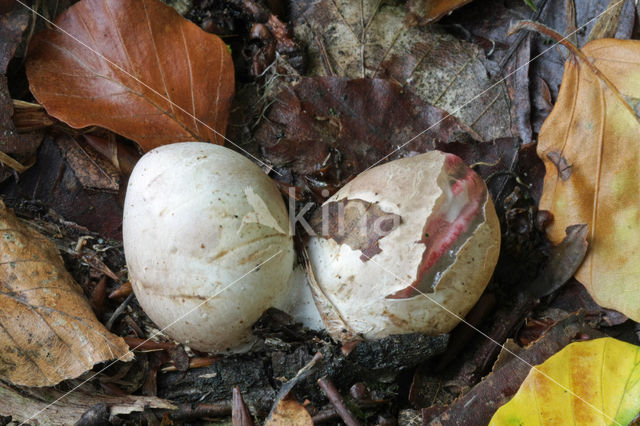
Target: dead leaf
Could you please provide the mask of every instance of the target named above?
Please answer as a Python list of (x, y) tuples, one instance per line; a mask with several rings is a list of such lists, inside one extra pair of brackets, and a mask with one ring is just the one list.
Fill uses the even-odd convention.
[(16, 384), (28, 386), (52, 386), (66, 379), (74, 378), (89, 370), (97, 363), (117, 358), (127, 361), (134, 358), (123, 339), (108, 332), (95, 317), (79, 285), (73, 281), (54, 245), (42, 235), (20, 223), (13, 213), (1, 205), (0, 214), (2, 267), (0, 271), (0, 307), (0, 377)]
[(543, 425), (556, 422), (579, 424), (610, 424), (625, 425), (631, 423), (640, 411), (640, 383), (637, 378), (640, 367), (640, 347), (613, 338), (607, 337), (599, 339), (572, 343), (531, 371), (514, 397), (497, 411), (491, 420), (490, 425), (516, 424)]
[[(417, 96), (403, 90), (399, 84), (380, 79), (350, 79), (334, 77), (300, 78), (297, 84), (284, 86), (274, 98), (273, 104), (254, 136), (263, 148), (266, 158), (276, 166), (289, 168), (297, 175), (313, 180), (338, 187), (357, 174), (381, 160), (392, 159), (433, 149), (435, 141), (443, 143), (469, 140), (470, 129), (442, 110), (427, 104)], [(425, 129), (429, 129), (405, 146), (401, 146)], [(394, 152), (390, 158), (385, 158), (390, 152)], [(302, 181), (299, 186), (304, 186), (307, 182)]]
[(88, 189), (116, 192), (120, 189), (120, 173), (113, 165), (102, 156), (97, 154), (94, 150), (87, 146), (81, 147), (75, 139), (69, 136), (64, 136), (57, 139), (57, 144), (63, 153), (66, 164), (71, 168), (83, 188)]
[[(588, 43), (582, 51), (592, 66), (580, 59), (572, 58), (565, 64), (565, 73), (557, 102), (539, 134), (538, 155), (545, 162), (546, 172), (540, 209), (551, 211), (555, 219), (548, 231), (549, 239), (556, 244), (563, 238), (565, 228), (575, 223), (585, 223), (589, 225), (590, 248), (584, 261), (575, 275), (600, 305), (617, 310), (636, 320), (640, 320), (640, 243), (640, 180), (638, 180), (640, 151), (640, 123), (632, 108), (623, 97), (640, 98), (640, 74), (636, 71), (640, 65), (640, 41), (604, 39)], [(553, 151), (572, 165), (570, 178), (564, 180), (556, 165), (549, 156)]]
[[(576, 27), (582, 29), (576, 34), (579, 46), (585, 44), (591, 29), (595, 24), (595, 18), (609, 7), (610, 0), (570, 1), (561, 0), (557, 1), (539, 0), (533, 1), (538, 6), (535, 12), (523, 1), (484, 0), (472, 2), (449, 17), (445, 18), (447, 24), (450, 28), (462, 26), (464, 30), (460, 35), (465, 38), (471, 32), (471, 41), (481, 44), (491, 60), (504, 63), (506, 54), (520, 55), (519, 50), (525, 48), (524, 43), (514, 46), (517, 42), (517, 37), (508, 36), (507, 32), (514, 22), (527, 19), (539, 22), (563, 34), (570, 35), (568, 22), (570, 13), (566, 9), (567, 3), (577, 3)], [(535, 101), (541, 90), (549, 89), (553, 100), (557, 98), (558, 90), (562, 77), (563, 65), (566, 58), (564, 51), (550, 46), (546, 37), (533, 37), (531, 45), (531, 57), (537, 58), (528, 65), (529, 69), (528, 75), (535, 86), (528, 88), (534, 101), (531, 117), (534, 132), (538, 133), (542, 121), (547, 117), (549, 110), (539, 110), (536, 106)], [(618, 31), (615, 38), (626, 39), (631, 37), (636, 15), (633, 1), (622, 1), (623, 9), (618, 22)], [(545, 80), (544, 89), (540, 85), (540, 79)]]
[[(107, 412), (111, 416), (128, 414), (135, 412), (141, 412), (148, 408), (174, 410), (178, 408), (169, 401), (155, 397), (131, 395), (125, 396), (110, 396), (102, 393), (89, 384), (84, 385), (80, 388), (68, 394), (64, 391), (53, 388), (34, 388), (14, 387), (0, 382), (0, 416), (11, 416), (14, 422), (27, 422), (33, 424), (62, 425), (73, 425), (89, 410), (98, 404), (105, 403)], [(49, 403), (56, 400), (55, 404)]]
[(27, 27), (30, 18), (28, 9), (22, 7), (17, 7), (7, 13), (0, 13), (0, 74), (6, 74), (8, 63), (13, 57), (16, 50), (22, 39), (22, 34)]
[(533, 281), (527, 287), (529, 292), (537, 297), (542, 297), (551, 293), (559, 288), (567, 282), (574, 274), (582, 262), (587, 251), (588, 245), (586, 238), (588, 231), (587, 225), (582, 224), (570, 226), (566, 230), (566, 236), (560, 244), (552, 248), (550, 255), (546, 263)]
[(421, 25), (425, 25), (438, 20), (449, 13), (458, 8), (463, 6), (472, 0), (410, 0), (407, 5), (409, 12), (409, 19)]
[(27, 134), (19, 134), (13, 122), (13, 102), (11, 98), (5, 73), (8, 65), (22, 39), (22, 34), (28, 25), (29, 19), (28, 11), (21, 6), (6, 14), (0, 14), (0, 148), (0, 183), (16, 172), (21, 173), (33, 164), (35, 153), (42, 140), (42, 135), (33, 133)]
[(444, 426), (448, 425), (487, 424), (500, 405), (508, 401), (524, 380), (530, 369), (530, 365), (539, 364), (569, 344), (577, 334), (584, 333), (594, 338), (603, 336), (600, 332), (592, 329), (588, 326), (582, 316), (575, 314), (559, 322), (537, 341), (516, 355), (519, 356), (505, 362), (503, 366), (492, 373), (457, 400), (445, 411), (428, 424)]
[(138, 150), (135, 149), (133, 145), (122, 140), (112, 133), (108, 133), (105, 137), (89, 134), (84, 134), (83, 137), (87, 145), (94, 149), (113, 164), (122, 175), (128, 177), (131, 173), (135, 165), (141, 156)]
[[(411, 90), (426, 102), (449, 112), (478, 133), (481, 140), (512, 136), (510, 129), (509, 102), (504, 83), (493, 84), (487, 67), (484, 52), (474, 44), (462, 41), (436, 26), (421, 27), (405, 25), (406, 8), (399, 2), (383, 2), (379, 0), (323, 0), (312, 2), (306, 9), (303, 4), (293, 8), (295, 36), (307, 44), (309, 61), (307, 75), (358, 78), (388, 78)], [(423, 127), (404, 141), (427, 128)]]
[[(66, 141), (72, 136), (62, 135), (54, 141), (47, 136), (37, 153), (37, 160), (32, 168), (21, 175), (19, 181), (10, 180), (3, 186), (3, 195), (9, 199), (35, 199), (52, 209), (66, 220), (74, 222), (95, 232), (104, 237), (121, 240), (122, 224), (122, 210), (119, 194), (112, 191), (89, 189), (84, 187), (71, 164), (64, 148)], [(114, 176), (110, 172), (106, 176)], [(106, 184), (110, 179), (105, 179)]]
[(0, 182), (13, 174), (13, 170), (21, 173), (33, 165), (35, 154), (43, 139), (43, 135), (38, 133), (33, 133), (21, 134), (17, 132), (12, 119), (13, 111), (13, 102), (9, 94), (8, 86), (6, 77), (0, 73), (0, 146), (2, 152), (0, 156)]
[(402, 223), (402, 219), (399, 215), (383, 211), (377, 204), (358, 199), (344, 199), (339, 201), (330, 202), (315, 212), (309, 223), (315, 233), (327, 239), (332, 238), (340, 245), (346, 244), (353, 250), (361, 250), (362, 254), (359, 258), (364, 262), (368, 261), (372, 256), (382, 252), (378, 245), (379, 240), (390, 233)]
[(285, 426), (289, 425), (310, 426), (314, 424), (311, 416), (307, 410), (303, 406), (293, 399), (281, 399), (278, 403), (274, 410), (270, 414), (265, 423), (266, 426)]
[(618, 29), (618, 25), (621, 13), (625, 5), (626, 1), (611, 0), (610, 1), (605, 10), (606, 12), (599, 16), (597, 21), (592, 28), (589, 34), (588, 41), (604, 38), (614, 38)]
[(27, 74), (32, 92), (49, 114), (76, 128), (92, 125), (102, 126), (137, 142), (145, 151), (166, 143), (189, 141), (207, 141), (222, 144), (234, 86), (233, 63), (225, 43), (215, 35), (206, 33), (157, 0), (84, 0), (75, 4), (57, 18), (56, 23), (66, 34), (50, 29), (36, 35), (31, 42), (27, 65)]

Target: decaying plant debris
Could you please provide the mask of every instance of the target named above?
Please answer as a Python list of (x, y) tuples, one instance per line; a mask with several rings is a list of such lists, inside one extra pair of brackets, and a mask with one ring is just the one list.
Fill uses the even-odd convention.
[[(638, 253), (637, 240), (610, 234), (606, 219), (637, 233), (637, 165), (639, 8), (626, 0), (599, 17), (613, 2), (534, 1), (334, 0), (187, 0), (163, 4), (156, 0), (82, 0), (31, 4), (36, 13), (13, 1), (0, 2), (0, 183), (4, 276), (0, 296), (0, 424), (117, 424), (293, 424), (488, 424), (497, 409), (515, 394), (530, 370), (570, 344), (607, 336), (638, 345), (637, 307), (609, 278), (584, 279), (595, 255), (615, 271)], [(162, 144), (192, 140), (222, 144), (256, 161), (277, 185), (289, 206), (314, 226), (313, 211), (354, 177), (378, 163), (436, 150), (458, 156), (486, 182), (502, 231), (498, 263), (488, 287), (460, 325), (443, 335), (408, 334), (341, 344), (323, 330), (309, 330), (280, 309), (268, 309), (253, 326), (256, 343), (248, 354), (223, 355), (202, 353), (171, 340), (144, 314), (129, 284), (122, 242), (122, 210), (128, 177), (142, 153)], [(569, 51), (554, 47), (546, 36), (524, 32), (508, 35), (513, 22), (530, 19), (568, 37)], [(80, 38), (81, 45), (43, 20), (57, 18), (57, 24)], [(611, 135), (622, 135), (620, 147), (609, 150)], [(358, 248), (375, 251), (380, 235)], [(365, 207), (373, 217), (382, 209), (371, 202)], [(299, 253), (306, 241), (296, 236)], [(625, 252), (612, 252), (623, 241)], [(591, 214), (595, 199), (601, 210)]]

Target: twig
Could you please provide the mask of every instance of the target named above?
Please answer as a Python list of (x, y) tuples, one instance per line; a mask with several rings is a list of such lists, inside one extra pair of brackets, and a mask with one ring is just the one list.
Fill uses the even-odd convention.
[(8, 155), (1, 151), (0, 152), (0, 163), (4, 164), (6, 166), (11, 168), (19, 173), (23, 173), (25, 171), (30, 167), (28, 166), (22, 165), (22, 164)]
[(240, 389), (236, 385), (232, 392), (232, 426), (253, 426), (253, 423), (251, 415), (243, 399)]
[(112, 327), (117, 318), (123, 313), (127, 306), (133, 298), (135, 293), (131, 293), (118, 307), (114, 312), (107, 322), (105, 327), (110, 331)]
[(361, 426), (358, 421), (346, 406), (342, 397), (328, 377), (325, 376), (317, 380), (320, 387), (335, 408), (338, 413), (347, 426)]
[(631, 113), (633, 117), (636, 117), (635, 112), (624, 98), (616, 87), (578, 47), (573, 44), (565, 37), (548, 27), (539, 23), (530, 21), (521, 21), (509, 30), (510, 35), (515, 33), (521, 30), (525, 30), (537, 32), (550, 38), (567, 48), (572, 55), (583, 64), (610, 89), (613, 93), (622, 103), (625, 108)]
[(183, 420), (187, 420), (203, 418), (208, 418), (225, 417), (232, 413), (232, 405), (231, 401), (223, 401), (225, 402), (194, 404), (179, 404), (177, 410), (170, 413), (169, 416), (172, 420), (178, 421)]

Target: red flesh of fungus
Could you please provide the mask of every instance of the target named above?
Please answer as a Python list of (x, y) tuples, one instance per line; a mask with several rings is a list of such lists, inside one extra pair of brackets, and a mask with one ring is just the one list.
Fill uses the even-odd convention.
[(481, 178), (458, 157), (447, 153), (445, 163), (445, 173), (449, 180), (449, 191), (445, 190), (445, 196), (439, 200), (433, 212), (428, 218), (423, 230), (422, 239), (418, 242), (426, 245), (417, 273), (417, 278), (410, 286), (386, 297), (388, 299), (404, 299), (416, 296), (420, 293), (432, 293), (435, 289), (442, 273), (455, 262), (459, 249), (475, 231), (482, 221), (482, 209), (487, 199), (487, 189)]

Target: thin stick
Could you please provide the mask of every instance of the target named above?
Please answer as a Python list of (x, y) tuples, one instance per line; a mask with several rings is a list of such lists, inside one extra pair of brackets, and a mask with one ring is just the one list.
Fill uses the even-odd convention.
[(361, 426), (358, 421), (346, 406), (342, 397), (328, 377), (325, 376), (317, 380), (320, 387), (335, 408), (338, 413), (347, 426)]
[(521, 21), (509, 30), (509, 36), (521, 30), (527, 30), (537, 32), (554, 40), (568, 49), (571, 54), (590, 69), (619, 99), (631, 114), (636, 117), (635, 112), (628, 103), (622, 96), (616, 87), (595, 65), (580, 49), (560, 34), (545, 25), (530, 21)]
[(134, 293), (130, 293), (127, 297), (118, 307), (113, 313), (111, 317), (109, 319), (106, 324), (106, 328), (110, 331), (114, 323), (118, 318), (125, 310), (127, 306), (133, 298), (134, 297)]

